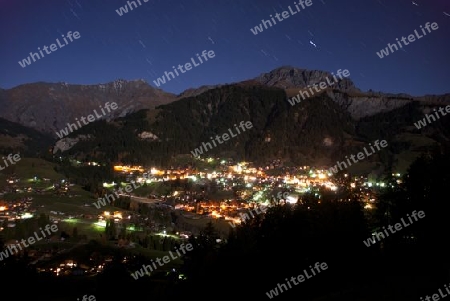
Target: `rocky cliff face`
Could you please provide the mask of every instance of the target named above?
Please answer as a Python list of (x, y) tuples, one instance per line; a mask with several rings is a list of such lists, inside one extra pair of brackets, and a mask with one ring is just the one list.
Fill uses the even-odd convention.
[[(299, 88), (305, 88), (309, 85), (319, 84), (321, 82), (326, 82), (326, 78), (333, 82), (333, 75), (330, 73), (325, 71), (301, 69), (287, 66), (284, 66), (267, 73), (262, 74), (256, 78), (254, 80), (264, 85), (272, 87), (276, 87), (284, 89)], [(350, 80), (351, 74), (347, 78), (345, 77), (333, 86), (333, 88), (345, 92), (360, 92), (360, 90), (355, 87), (354, 83)]]

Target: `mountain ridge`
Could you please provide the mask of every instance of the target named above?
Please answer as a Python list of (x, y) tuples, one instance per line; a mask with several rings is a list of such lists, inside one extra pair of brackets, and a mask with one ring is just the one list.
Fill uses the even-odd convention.
[[(119, 109), (105, 118), (111, 119), (144, 109), (154, 109), (159, 105), (168, 103), (185, 98), (197, 96), (210, 90), (220, 88), (226, 84), (208, 85), (188, 89), (177, 95), (152, 86), (142, 79), (132, 80), (131, 81), (119, 79), (109, 83), (88, 85), (75, 85), (64, 82), (53, 83), (39, 82), (20, 85), (10, 89), (0, 89), (0, 105), (3, 109), (0, 113), (0, 117), (43, 132), (52, 134), (56, 138), (55, 132), (60, 131), (69, 123), (73, 123), (75, 119), (89, 114), (107, 101), (118, 103)], [(426, 95), (418, 97), (414, 97), (404, 93), (397, 94), (371, 91), (364, 92), (355, 86), (350, 78), (344, 78), (320, 93), (325, 93), (352, 114), (353, 118), (360, 118), (400, 107), (411, 101), (419, 101), (431, 103), (450, 103), (450, 93), (439, 95)], [(326, 77), (332, 77), (332, 73), (327, 71), (302, 69), (290, 66), (282, 66), (265, 73), (262, 73), (254, 78), (225, 85), (278, 87), (285, 90), (288, 98), (294, 96), (309, 85), (313, 85), (325, 81)]]

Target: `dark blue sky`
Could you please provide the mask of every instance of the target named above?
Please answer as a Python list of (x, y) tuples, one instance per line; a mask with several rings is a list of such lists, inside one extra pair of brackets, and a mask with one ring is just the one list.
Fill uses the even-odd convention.
[[(204, 85), (229, 83), (248, 79), (284, 65), (334, 72), (338, 69), (348, 69), (355, 84), (361, 89), (397, 93), (403, 92), (415, 95), (450, 93), (450, 0), (312, 0), (313, 5), (257, 35), (252, 34), (250, 30), (272, 14), (286, 10), (289, 5), (294, 8), (294, 0), (150, 0), (122, 16), (117, 15), (116, 10), (128, 2), (123, 0), (0, 0), (0, 88), (10, 88), (20, 84), (40, 81), (79, 84), (98, 84), (120, 79), (143, 79), (155, 87), (154, 81), (174, 65), (184, 64), (202, 50), (212, 50), (217, 54), (214, 58), (161, 86), (164, 91), (179, 93), (188, 88)], [(397, 38), (409, 35), (427, 22), (438, 22), (439, 29), (410, 44), (382, 59), (375, 54)], [(49, 46), (69, 31), (79, 31), (81, 38), (23, 68), (17, 63), (33, 52), (37, 52), (37, 47)]]

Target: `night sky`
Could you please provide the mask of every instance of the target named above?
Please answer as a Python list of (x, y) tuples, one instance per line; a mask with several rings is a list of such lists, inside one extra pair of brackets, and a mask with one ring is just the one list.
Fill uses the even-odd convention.
[[(156, 88), (154, 81), (175, 65), (184, 64), (204, 50), (214, 50), (215, 57), (161, 86), (163, 90), (177, 94), (186, 89), (206, 85), (232, 83), (252, 78), (281, 66), (288, 65), (301, 68), (334, 72), (339, 69), (349, 69), (350, 77), (360, 89), (397, 93), (408, 93), (415, 96), (427, 94), (441, 94), (450, 92), (450, 41), (450, 0), (312, 0), (312, 5), (256, 35), (249, 30), (260, 24), (262, 19), (268, 20), (270, 14), (281, 13), (294, 5), (295, 0), (173, 0), (149, 1), (120, 16), (115, 11), (128, 3), (123, 0), (0, 0), (0, 87), (4, 89), (31, 82), (67, 82), (73, 84), (98, 84), (120, 79), (143, 79)], [(427, 22), (437, 22), (440, 28), (381, 59), (375, 54), (397, 39), (412, 34)], [(81, 37), (23, 68), (17, 63), (45, 45), (49, 46), (69, 31), (78, 31)]]

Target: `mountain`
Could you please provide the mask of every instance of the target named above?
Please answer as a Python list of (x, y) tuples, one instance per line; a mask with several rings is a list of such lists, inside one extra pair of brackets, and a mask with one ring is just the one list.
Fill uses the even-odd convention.
[(55, 132), (61, 130), (69, 123), (74, 123), (76, 118), (86, 117), (95, 110), (100, 111), (99, 106), (103, 107), (106, 102), (114, 102), (118, 103), (118, 109), (105, 116), (110, 120), (142, 109), (151, 109), (158, 105), (168, 103), (176, 99), (177, 96), (152, 87), (142, 80), (129, 81), (123, 80), (117, 80), (111, 83), (94, 85), (73, 85), (66, 83), (35, 83), (22, 85), (6, 90), (0, 90), (0, 104), (2, 108), (0, 117), (46, 133), (50, 133), (56, 138)]
[[(119, 111), (105, 120), (90, 123), (56, 142), (53, 152), (70, 155), (83, 159), (93, 159), (114, 162), (168, 165), (179, 155), (183, 154), (191, 158), (194, 151), (213, 137), (227, 132), (242, 121), (251, 121), (253, 128), (209, 150), (204, 150), (204, 156), (218, 155), (265, 164), (273, 160), (302, 165), (329, 166), (359, 152), (370, 143), (376, 140), (387, 140), (390, 146), (353, 167), (366, 171), (375, 170), (394, 170), (403, 172), (418, 155), (437, 147), (446, 147), (449, 143), (450, 120), (443, 118), (419, 130), (413, 125), (433, 109), (450, 103), (450, 94), (415, 97), (405, 94), (394, 94), (370, 91), (364, 92), (356, 87), (350, 78), (344, 78), (303, 100), (299, 98), (300, 92), (311, 91), (311, 86), (332, 78), (333, 74), (323, 71), (298, 69), (287, 65), (248, 80), (232, 84), (208, 86), (187, 90), (179, 95), (173, 95), (151, 87), (142, 81), (125, 82), (121, 81), (102, 86), (73, 86), (66, 84), (31, 84), (0, 92), (0, 103), (8, 104), (6, 112), (20, 112), (17, 118), (24, 123), (24, 117), (29, 118), (28, 124), (38, 129), (54, 133), (57, 126), (63, 127), (74, 118), (88, 115), (103, 102), (116, 101), (119, 105)], [(33, 111), (23, 105), (29, 101), (36, 110), (35, 101), (56, 106), (59, 114), (51, 114), (44, 109)], [(31, 93), (30, 88), (41, 93)], [(79, 105), (77, 101), (82, 102), (86, 107)], [(14, 114), (8, 113), (9, 118), (13, 118)], [(66, 109), (65, 114), (59, 111)]]

